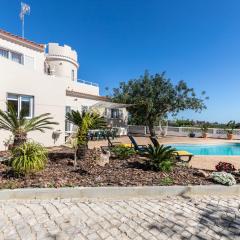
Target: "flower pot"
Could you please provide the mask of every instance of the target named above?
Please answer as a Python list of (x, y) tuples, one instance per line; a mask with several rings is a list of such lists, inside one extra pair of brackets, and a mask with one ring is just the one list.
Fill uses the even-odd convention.
[(230, 140), (234, 139), (233, 138), (233, 134), (229, 133), (227, 135), (227, 139)]
[(194, 138), (195, 137), (195, 133), (191, 133), (190, 132), (189, 137)]
[(205, 138), (207, 138), (208, 134), (206, 133), (202, 133), (202, 137)]

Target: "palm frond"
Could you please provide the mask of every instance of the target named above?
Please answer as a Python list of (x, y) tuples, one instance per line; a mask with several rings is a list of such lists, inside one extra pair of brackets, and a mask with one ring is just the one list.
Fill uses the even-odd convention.
[(29, 132), (33, 131), (37, 131), (44, 132), (44, 130), (48, 129), (52, 129), (52, 125), (56, 125), (59, 123), (52, 121), (53, 119), (50, 115), (50, 113), (41, 114), (41, 115), (34, 117), (30, 119), (27, 119), (24, 110), (20, 111), (19, 117), (17, 113), (11, 105), (12, 104), (7, 104), (8, 110), (5, 112), (1, 110), (0, 111), (0, 129), (3, 129), (12, 132), (14, 136), (17, 134), (21, 134), (25, 135)]
[(87, 134), (90, 129), (97, 129), (104, 128), (106, 127), (106, 123), (105, 119), (98, 114), (93, 112), (83, 111), (81, 112), (72, 110), (72, 111), (67, 113), (66, 116), (66, 120), (77, 126), (78, 130), (77, 131), (77, 136), (79, 144), (87, 141)]

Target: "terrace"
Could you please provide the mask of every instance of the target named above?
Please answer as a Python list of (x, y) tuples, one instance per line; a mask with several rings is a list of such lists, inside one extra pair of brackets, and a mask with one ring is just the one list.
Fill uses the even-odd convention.
[[(195, 155), (189, 163), (189, 167), (190, 166), (197, 169), (211, 170), (215, 170), (215, 166), (221, 161), (228, 162), (232, 164), (237, 168), (240, 169), (240, 156), (213, 156)], [(209, 138), (205, 139), (201, 138), (193, 138), (177, 136), (169, 136), (165, 137), (159, 138), (159, 142), (162, 144), (167, 145), (184, 144), (207, 145), (219, 145), (233, 143), (239, 143), (240, 145), (240, 140), (231, 140), (223, 139)], [(152, 144), (149, 137), (147, 136), (137, 136), (135, 137), (139, 145), (145, 145)], [(103, 146), (107, 144), (107, 141), (101, 140), (103, 141), (90, 141), (89, 143), (89, 147), (91, 148)], [(127, 136), (123, 136), (121, 137), (116, 139), (117, 142), (120, 142), (124, 144), (132, 144)]]

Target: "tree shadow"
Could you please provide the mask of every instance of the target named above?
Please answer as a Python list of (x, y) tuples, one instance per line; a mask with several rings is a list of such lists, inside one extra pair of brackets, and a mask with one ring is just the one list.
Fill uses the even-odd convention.
[[(230, 207), (222, 206), (218, 204), (209, 203), (201, 207), (197, 206), (202, 203), (194, 203), (190, 198), (188, 201), (191, 207), (196, 207), (199, 216), (195, 217), (191, 218), (191, 214), (186, 215), (183, 208), (181, 214), (181, 211), (174, 214), (170, 218), (165, 218), (160, 222), (149, 224), (148, 227), (149, 230), (156, 230), (160, 233), (171, 231), (171, 230), (176, 231), (175, 233), (179, 234), (179, 239), (190, 239), (192, 235), (197, 239), (207, 240), (210, 239), (220, 239), (220, 237), (225, 237), (225, 239), (240, 239), (240, 216), (239, 207)], [(181, 232), (184, 232), (190, 236), (181, 235)], [(179, 228), (179, 232), (175, 230)], [(192, 220), (193, 225), (190, 224)], [(195, 212), (193, 216), (196, 214)]]
[(12, 169), (7, 169), (1, 172), (2, 179), (7, 179), (7, 180), (11, 179), (9, 180), (14, 179), (22, 179), (26, 178), (23, 174), (17, 173)]
[(140, 169), (146, 171), (151, 171), (149, 170), (153, 171), (152, 170), (146, 163), (142, 163), (138, 161), (133, 161), (135, 162), (126, 162), (128, 163), (124, 166), (127, 168), (131, 168)]
[(53, 161), (58, 161), (64, 159), (74, 159), (74, 155), (73, 151), (60, 151), (58, 152), (49, 152), (48, 155), (49, 160), (55, 162)]
[(199, 227), (200, 231), (204, 231), (206, 227), (211, 226), (211, 230), (216, 234), (220, 236), (223, 236), (229, 239), (236, 239), (237, 236), (239, 240), (240, 238), (240, 217), (239, 208), (227, 207), (210, 203), (206, 205), (206, 206), (202, 213), (200, 214), (199, 219), (199, 223), (200, 223)]
[(90, 175), (90, 173), (86, 170), (79, 168), (75, 170), (74, 169), (70, 172), (76, 173), (82, 175)]

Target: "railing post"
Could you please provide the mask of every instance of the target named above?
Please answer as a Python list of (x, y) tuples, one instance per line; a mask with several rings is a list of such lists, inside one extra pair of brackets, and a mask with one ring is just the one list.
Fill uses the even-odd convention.
[(217, 135), (217, 129), (215, 128), (213, 128), (213, 137), (216, 137)]
[(183, 133), (182, 128), (183, 127), (179, 127), (179, 131), (178, 131), (180, 136), (182, 136), (182, 131)]

